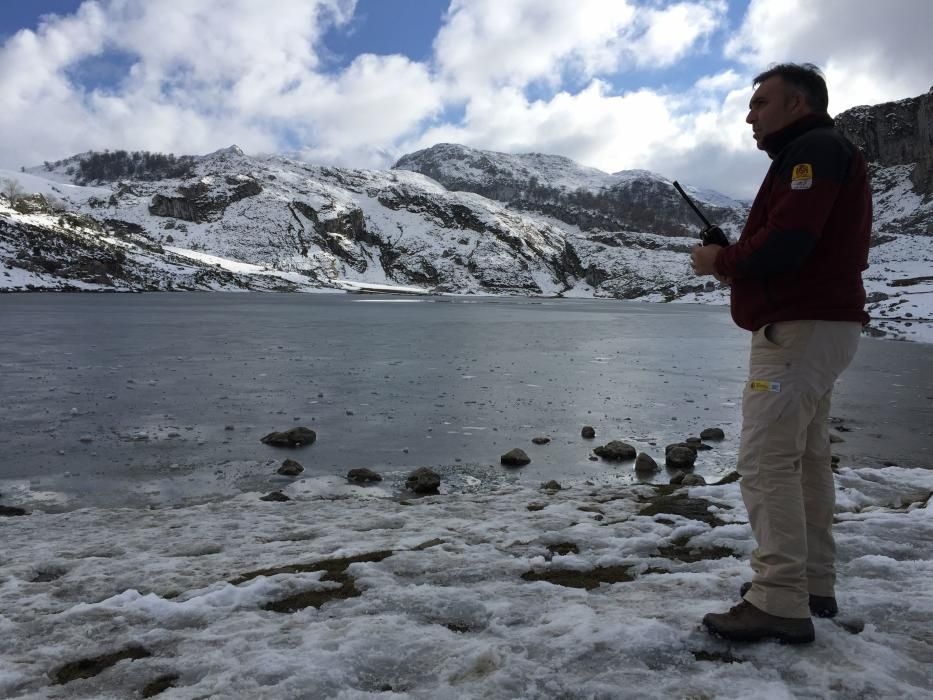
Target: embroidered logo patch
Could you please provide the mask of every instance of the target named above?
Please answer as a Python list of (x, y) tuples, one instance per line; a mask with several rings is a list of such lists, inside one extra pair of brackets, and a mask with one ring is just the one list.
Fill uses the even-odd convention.
[(775, 382), (759, 380), (751, 380), (749, 383), (749, 390), (756, 392), (766, 392), (779, 393), (781, 390), (781, 382)]
[(808, 189), (812, 186), (813, 170), (812, 165), (808, 163), (802, 163), (794, 166), (792, 171), (791, 186), (792, 190), (804, 190)]

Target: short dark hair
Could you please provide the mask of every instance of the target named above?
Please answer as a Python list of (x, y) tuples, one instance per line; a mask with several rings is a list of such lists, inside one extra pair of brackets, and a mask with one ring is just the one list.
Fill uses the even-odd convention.
[(754, 78), (752, 84), (754, 88), (772, 77), (779, 77), (802, 93), (808, 105), (815, 113), (826, 114), (828, 110), (828, 91), (824, 77), (820, 69), (812, 63), (797, 64), (793, 63), (783, 63), (774, 65)]

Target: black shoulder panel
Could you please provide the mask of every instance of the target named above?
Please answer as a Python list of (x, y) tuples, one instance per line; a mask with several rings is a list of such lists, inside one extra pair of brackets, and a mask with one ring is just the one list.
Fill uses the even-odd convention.
[(814, 179), (842, 182), (848, 179), (854, 156), (854, 146), (836, 130), (831, 128), (821, 128), (812, 130), (797, 138), (782, 151), (776, 164), (775, 175), (778, 182), (790, 183), (796, 167), (809, 165)]

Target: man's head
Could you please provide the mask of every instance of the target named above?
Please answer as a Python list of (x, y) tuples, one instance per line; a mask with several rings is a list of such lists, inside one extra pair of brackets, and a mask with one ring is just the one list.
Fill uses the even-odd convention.
[(819, 69), (812, 64), (779, 64), (760, 74), (752, 81), (756, 89), (750, 101), (746, 122), (752, 125), (754, 137), (760, 149), (765, 138), (808, 114), (827, 114), (828, 94), (825, 81)]

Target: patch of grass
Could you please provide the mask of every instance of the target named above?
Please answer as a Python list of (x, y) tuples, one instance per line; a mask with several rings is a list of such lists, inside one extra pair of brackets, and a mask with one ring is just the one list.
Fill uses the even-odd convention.
[(649, 567), (644, 571), (642, 575), (657, 574), (667, 574), (671, 573), (669, 570), (656, 567)]
[(662, 495), (649, 500), (649, 504), (638, 513), (639, 515), (650, 516), (661, 514), (679, 515), (679, 516), (707, 523), (713, 527), (726, 524), (714, 514), (709, 511), (709, 507), (715, 505), (722, 508), (728, 508), (728, 506), (713, 503), (702, 498), (692, 498), (685, 494), (677, 494), (675, 495)]
[(259, 576), (272, 576), (285, 573), (304, 573), (320, 571), (326, 571), (330, 573), (337, 573), (345, 571), (350, 564), (361, 562), (378, 562), (393, 554), (393, 550), (384, 550), (354, 556), (323, 560), (306, 564), (296, 564), (257, 570), (245, 573), (238, 577), (229, 581), (232, 585), (237, 585), (253, 579)]
[(349, 575), (342, 572), (336, 573), (328, 572), (320, 580), (325, 581), (339, 582), (341, 587), (323, 590), (311, 590), (298, 593), (277, 601), (270, 602), (262, 606), (262, 610), (284, 613), (292, 613), (310, 607), (320, 608), (323, 604), (336, 600), (343, 600), (360, 596), (361, 592), (355, 587), (355, 579)]
[(745, 660), (734, 656), (729, 651), (721, 652), (700, 650), (698, 651), (693, 651), (692, 654), (697, 661), (706, 661), (726, 663), (744, 663)]
[(680, 488), (680, 484), (653, 484), (651, 485), (655, 490), (657, 494), (664, 495), (671, 495)]
[(123, 650), (94, 657), (82, 659), (68, 663), (52, 673), (56, 684), (65, 684), (80, 679), (91, 678), (98, 675), (105, 670), (123, 660), (135, 660), (150, 657), (152, 653), (142, 646), (134, 645)]
[(175, 686), (180, 677), (178, 674), (168, 674), (159, 677), (150, 682), (142, 690), (140, 695), (144, 698), (151, 698)]
[(737, 555), (734, 551), (725, 547), (716, 546), (704, 549), (689, 546), (690, 537), (683, 537), (673, 540), (669, 545), (657, 548), (662, 557), (686, 563), (692, 563), (700, 561), (724, 558)]
[(233, 585), (237, 585), (260, 576), (266, 576), (324, 571), (321, 581), (330, 581), (340, 583), (339, 587), (323, 590), (304, 591), (264, 605), (262, 609), (277, 612), (290, 613), (309, 607), (318, 608), (327, 602), (360, 596), (361, 592), (356, 588), (354, 578), (345, 572), (351, 563), (366, 562), (378, 562), (392, 555), (393, 550), (384, 550), (348, 557), (344, 557), (304, 564), (298, 564), (259, 570), (246, 573), (230, 581)]
[(569, 554), (579, 554), (579, 547), (574, 542), (563, 542), (561, 543), (551, 544), (547, 545), (547, 549), (553, 554), (563, 556)]
[(528, 581), (546, 581), (552, 584), (589, 590), (596, 588), (602, 583), (613, 583), (634, 581), (635, 577), (630, 572), (632, 566), (622, 565), (599, 567), (586, 571), (548, 568), (542, 571), (530, 571), (522, 574), (521, 579)]

